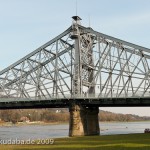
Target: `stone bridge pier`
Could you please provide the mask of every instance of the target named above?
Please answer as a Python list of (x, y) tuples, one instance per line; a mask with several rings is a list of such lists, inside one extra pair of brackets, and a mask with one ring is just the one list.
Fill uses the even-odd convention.
[(83, 136), (94, 135), (98, 135), (100, 134), (99, 123), (99, 118), (98, 116), (99, 112), (99, 108), (97, 107), (86, 107), (79, 105), (74, 105), (69, 108), (70, 114), (69, 131), (69, 136)]

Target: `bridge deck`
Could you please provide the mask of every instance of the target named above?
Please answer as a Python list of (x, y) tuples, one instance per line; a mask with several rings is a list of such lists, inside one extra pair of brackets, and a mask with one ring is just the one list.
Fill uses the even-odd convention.
[(10, 99), (4, 98), (0, 99), (0, 109), (19, 109), (36, 108), (67, 108), (74, 103), (77, 104), (82, 105), (86, 107), (133, 107), (150, 106), (150, 97), (144, 97), (140, 98), (136, 97), (132, 97), (128, 98), (78, 98), (74, 99), (70, 98), (64, 98), (50, 99), (37, 99)]

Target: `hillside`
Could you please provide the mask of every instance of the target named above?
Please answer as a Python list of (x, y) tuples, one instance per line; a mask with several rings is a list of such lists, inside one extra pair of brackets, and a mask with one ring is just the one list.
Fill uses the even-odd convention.
[[(68, 109), (60, 109), (53, 108), (49, 109), (34, 109), (18, 110), (0, 110), (0, 120), (3, 122), (11, 122), (15, 123), (19, 121), (36, 121), (53, 122), (68, 122), (69, 120), (69, 113)], [(99, 120), (102, 121), (118, 121), (122, 122), (135, 121), (150, 121), (150, 117), (141, 117), (137, 115), (127, 114), (119, 114), (106, 111), (100, 110), (99, 116)]]
[(149, 121), (150, 119), (150, 117), (143, 116), (143, 117), (137, 115), (129, 114), (122, 114), (114, 113), (106, 111), (100, 110), (99, 117), (101, 122), (102, 121), (121, 121), (119, 122), (127, 121), (125, 122), (132, 121)]

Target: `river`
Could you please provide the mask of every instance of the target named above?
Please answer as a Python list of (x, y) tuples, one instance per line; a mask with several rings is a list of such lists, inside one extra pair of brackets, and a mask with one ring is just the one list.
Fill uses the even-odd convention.
[[(0, 126), (0, 139), (4, 140), (9, 139), (18, 139), (22, 140), (33, 139), (41, 139), (52, 138), (67, 137), (68, 135), (69, 129), (69, 125), (67, 124), (60, 124), (54, 125), (54, 124), (52, 125), (31, 125), (13, 126)], [(110, 122), (100, 122), (100, 127), (101, 133), (99, 134), (103, 135), (120, 134), (140, 133), (143, 133), (145, 128), (150, 128), (150, 122)]]

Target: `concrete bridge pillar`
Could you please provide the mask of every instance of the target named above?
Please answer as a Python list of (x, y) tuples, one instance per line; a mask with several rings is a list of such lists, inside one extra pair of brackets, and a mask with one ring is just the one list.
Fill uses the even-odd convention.
[(74, 105), (69, 108), (70, 114), (69, 132), (69, 136), (81, 136), (94, 135), (98, 135), (100, 134), (99, 125), (99, 121), (98, 117), (99, 109), (98, 107), (85, 107), (78, 105)]

